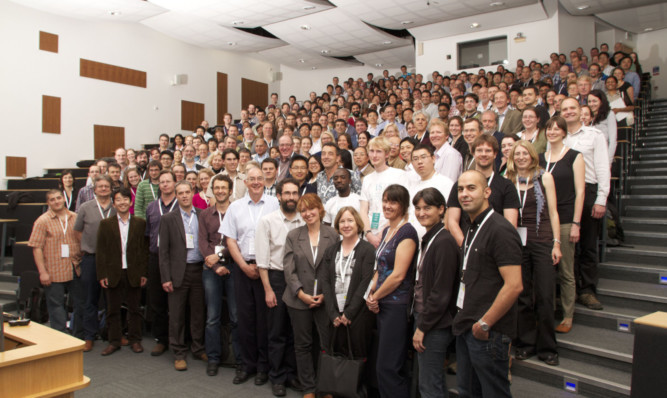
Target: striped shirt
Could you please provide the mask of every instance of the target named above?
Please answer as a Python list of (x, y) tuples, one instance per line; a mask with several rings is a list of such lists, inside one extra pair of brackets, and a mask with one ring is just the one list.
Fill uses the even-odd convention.
[[(28, 247), (41, 248), (44, 254), (45, 267), (50, 276), (51, 282), (66, 282), (72, 280), (72, 267), (74, 264), (77, 274), (81, 274), (78, 265), (80, 260), (79, 255), (81, 251), (80, 244), (75, 235), (73, 228), (77, 216), (75, 212), (67, 211), (67, 222), (61, 221), (55, 213), (49, 209), (36, 220), (28, 243)], [(69, 257), (62, 257), (62, 245), (68, 244)]]

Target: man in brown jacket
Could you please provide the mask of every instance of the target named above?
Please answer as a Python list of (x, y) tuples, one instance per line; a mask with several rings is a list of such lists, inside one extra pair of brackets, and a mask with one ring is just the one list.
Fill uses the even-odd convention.
[(141, 317), (140, 310), (141, 288), (147, 283), (148, 242), (145, 235), (146, 223), (144, 219), (130, 216), (129, 210), (131, 203), (131, 193), (129, 189), (124, 187), (113, 193), (113, 205), (118, 215), (101, 220), (98, 231), (96, 265), (97, 275), (103, 289), (107, 289), (108, 312), (107, 317), (109, 346), (102, 351), (101, 355), (106, 356), (111, 354), (120, 349), (122, 336), (121, 325), (121, 305), (124, 301), (127, 305), (129, 315), (128, 324), (128, 338), (132, 351), (136, 353), (144, 352), (141, 343)]

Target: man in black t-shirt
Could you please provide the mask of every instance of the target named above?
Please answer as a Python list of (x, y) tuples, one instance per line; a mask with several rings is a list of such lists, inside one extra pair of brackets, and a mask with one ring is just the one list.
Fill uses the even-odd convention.
[(484, 175), (477, 171), (467, 171), (459, 177), (457, 192), (462, 208), (471, 219), (471, 227), (467, 230), (463, 250), (463, 260), (457, 305), (460, 310), (455, 317), (452, 329), (457, 338), (457, 384), (460, 397), (492, 396), (497, 397), (511, 397), (508, 375), (510, 342), (516, 333), (517, 313), (517, 299), (522, 289), (521, 267), (522, 255), (521, 240), (514, 226), (490, 207), (488, 200), (491, 194)]
[[(498, 142), (493, 136), (482, 134), (473, 141), (472, 148), (475, 161), (475, 169), (486, 178), (491, 191), (488, 201), (491, 208), (505, 217), (513, 226), (517, 226), (520, 203), (518, 194), (514, 185), (508, 180), (493, 171), (495, 158), (499, 151)], [(447, 205), (447, 225), (450, 232), (456, 240), (458, 245), (462, 245), (464, 238), (464, 232), (470, 224), (468, 217), (462, 211), (458, 196), (458, 187), (457, 182), (450, 192)]]

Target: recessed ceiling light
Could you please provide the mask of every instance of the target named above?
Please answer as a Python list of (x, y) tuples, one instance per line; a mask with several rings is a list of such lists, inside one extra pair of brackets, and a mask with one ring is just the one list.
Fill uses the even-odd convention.
[(111, 16), (119, 16), (123, 13), (120, 11), (116, 10), (112, 10), (108, 12)]
[(413, 21), (407, 20), (406, 21), (402, 21), (401, 24), (404, 25), (409, 25), (414, 23)]
[(384, 45), (388, 45), (392, 44), (392, 41), (383, 41), (382, 44)]
[(470, 27), (472, 29), (478, 28), (480, 25), (479, 23), (475, 22), (471, 24)]
[(374, 65), (377, 67), (381, 67), (384, 66), (380, 63), (378, 63)]
[(329, 54), (330, 52), (329, 50), (325, 49), (321, 50), (321, 53), (324, 54)]
[(227, 45), (230, 46), (236, 46), (237, 44), (237, 42), (227, 42)]
[(302, 25), (300, 27), (301, 30), (311, 30), (311, 26), (310, 26), (306, 24)]
[(646, 32), (653, 31), (654, 29), (652, 27), (648, 27), (643, 30)]
[(305, 63), (306, 61), (303, 59), (299, 59), (300, 64), (301, 63)]
[(493, 7), (503, 6), (505, 3), (501, 1), (498, 1), (490, 3), (490, 6)]
[(318, 67), (314, 66), (310, 68), (313, 70), (316, 70), (317, 68)]
[(242, 25), (246, 22), (242, 20), (234, 20), (236, 21), (232, 21), (232, 25), (236, 26), (241, 25)]
[(305, 6), (304, 5), (303, 10), (311, 10), (317, 8), (313, 5), (308, 5), (310, 6)]
[(580, 10), (584, 10), (589, 8), (591, 6), (587, 5), (580, 5), (582, 6), (578, 6), (577, 9)]

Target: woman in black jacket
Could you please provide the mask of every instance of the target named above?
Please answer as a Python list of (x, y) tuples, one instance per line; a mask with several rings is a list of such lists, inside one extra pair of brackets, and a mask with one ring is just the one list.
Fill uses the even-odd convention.
[(444, 227), (442, 221), (446, 208), (446, 200), (436, 188), (427, 188), (418, 192), (413, 199), (416, 218), (427, 231), (421, 241), (418, 257), (414, 300), (415, 332), (413, 336), (413, 346), (418, 353), (419, 375), (419, 390), (423, 398), (446, 396), (448, 391), (442, 367), (445, 362), (448, 346), (454, 337), (451, 328), (456, 309), (456, 300), (458, 292), (458, 272), (460, 261), (460, 252), (454, 238)]
[[(343, 240), (338, 242), (330, 247), (325, 251), (321, 278), (325, 304), (328, 316), (334, 329), (343, 326), (348, 327), (352, 341), (352, 353), (355, 358), (363, 358), (367, 356), (371, 346), (372, 335), (375, 316), (366, 306), (364, 295), (366, 290), (372, 279), (374, 270), (375, 249), (369, 242), (360, 239), (360, 235), (363, 230), (363, 222), (358, 212), (352, 207), (343, 207), (338, 213), (333, 224), (337, 232), (343, 236)], [(343, 328), (336, 333), (336, 339), (333, 343), (334, 352), (342, 353), (348, 351), (347, 334)]]

